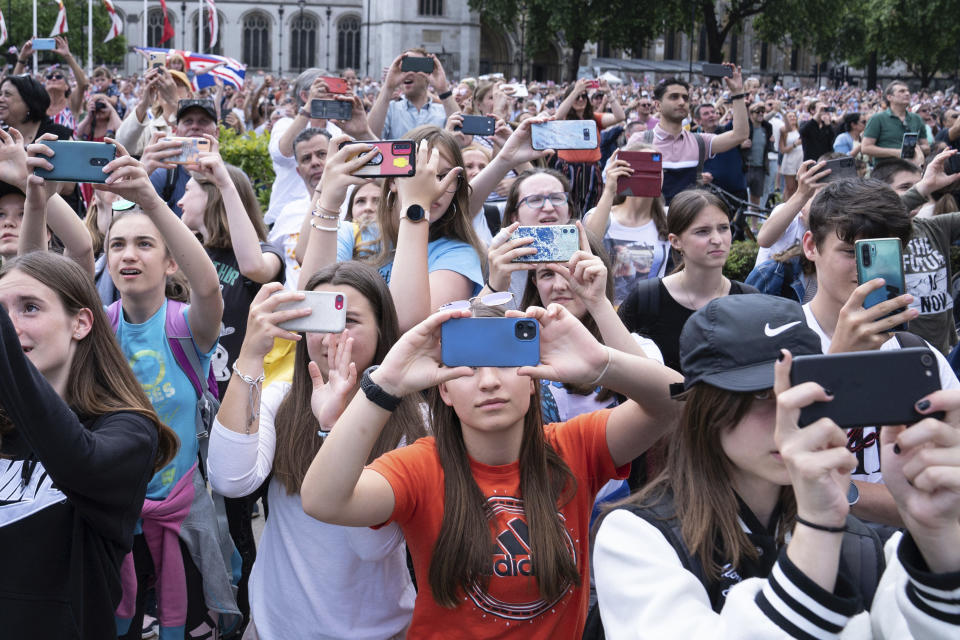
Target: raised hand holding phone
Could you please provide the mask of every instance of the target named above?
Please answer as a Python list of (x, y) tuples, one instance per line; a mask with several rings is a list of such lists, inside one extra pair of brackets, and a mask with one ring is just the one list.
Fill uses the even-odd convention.
[[(10, 128), (5, 130), (0, 128), (0, 180), (20, 188), (25, 188), (28, 176), (34, 167), (27, 168), (27, 152), (24, 147), (24, 139), (18, 129)], [(46, 139), (45, 136), (40, 136), (40, 140)]]
[(422, 140), (416, 151), (416, 161), (419, 167), (415, 175), (407, 179), (395, 181), (402, 209), (415, 204), (422, 206), (429, 217), (431, 205), (450, 189), (463, 171), (462, 167), (452, 167), (441, 181), (438, 173), (439, 159), (439, 149), (435, 147), (431, 149), (427, 140)]
[(530, 307), (525, 312), (507, 311), (507, 317), (524, 317), (537, 320), (540, 325), (540, 364), (536, 366), (527, 366), (519, 368), (517, 374), (578, 385), (597, 384), (609, 365), (612, 355), (609, 349), (596, 340), (584, 326), (582, 322), (561, 305), (552, 303), (548, 308)]
[(913, 300), (913, 295), (905, 294), (864, 309), (864, 302), (869, 294), (884, 287), (884, 280), (877, 278), (858, 286), (841, 309), (831, 342), (830, 353), (838, 353), (877, 349), (892, 336), (888, 333), (898, 326), (916, 318), (919, 314), (918, 309), (906, 308)]
[(347, 136), (340, 136), (331, 140), (330, 147), (338, 149), (335, 153), (327, 158), (319, 187), (320, 195), (319, 205), (328, 210), (337, 211), (345, 198), (350, 185), (358, 186), (366, 183), (368, 179), (354, 175), (356, 171), (372, 160), (379, 152), (375, 146), (363, 143), (343, 145), (352, 139)]

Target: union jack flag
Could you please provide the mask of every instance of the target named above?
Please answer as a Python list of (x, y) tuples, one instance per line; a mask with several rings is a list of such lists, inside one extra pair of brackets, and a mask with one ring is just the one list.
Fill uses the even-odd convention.
[(203, 54), (182, 50), (147, 47), (138, 47), (137, 51), (148, 52), (158, 52), (170, 55), (181, 55), (186, 62), (188, 75), (192, 75), (191, 80), (195, 90), (215, 86), (214, 77), (218, 77), (226, 84), (232, 84), (239, 89), (243, 87), (246, 66), (237, 60), (229, 57), (210, 54)]

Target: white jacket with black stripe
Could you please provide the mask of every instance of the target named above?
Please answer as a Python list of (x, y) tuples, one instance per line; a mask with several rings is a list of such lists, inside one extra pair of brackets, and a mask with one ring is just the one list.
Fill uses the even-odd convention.
[(881, 578), (870, 611), (859, 611), (859, 597), (840, 582), (833, 594), (816, 585), (788, 560), (785, 546), (767, 579), (751, 578), (733, 586), (720, 613), (713, 611), (705, 588), (693, 573), (684, 569), (676, 551), (656, 527), (628, 510), (619, 509), (608, 514), (597, 533), (593, 562), (599, 605), (607, 640), (671, 639), (754, 640), (789, 637), (817, 639), (878, 639), (957, 640), (960, 636), (960, 573), (932, 574), (909, 535), (895, 534), (885, 546), (887, 566)]

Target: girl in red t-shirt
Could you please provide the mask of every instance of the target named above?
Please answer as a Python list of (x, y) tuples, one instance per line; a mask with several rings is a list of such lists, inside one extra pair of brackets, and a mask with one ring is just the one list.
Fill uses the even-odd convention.
[[(439, 340), (442, 322), (472, 314), (466, 310), (442, 310), (410, 330), (389, 351), (379, 368), (364, 371), (361, 389), (333, 427), (307, 474), (301, 489), (304, 511), (322, 521), (349, 526), (380, 526), (396, 520), (404, 532), (419, 581), (419, 591), (409, 632), (410, 637), (470, 637), (579, 638), (584, 625), (589, 594), (588, 521), (595, 493), (608, 479), (625, 477), (630, 463), (674, 423), (675, 411), (666, 390), (680, 375), (651, 360), (605, 347), (564, 307), (555, 304), (546, 309), (532, 307), (523, 315), (540, 321), (541, 353), (538, 367), (442, 367)], [(629, 399), (614, 409), (585, 414), (564, 423), (542, 425), (537, 378), (608, 387)], [(424, 438), (401, 450), (389, 452), (364, 468), (369, 452), (400, 398), (430, 388), (433, 437)], [(495, 315), (489, 307), (477, 307), (477, 314)]]

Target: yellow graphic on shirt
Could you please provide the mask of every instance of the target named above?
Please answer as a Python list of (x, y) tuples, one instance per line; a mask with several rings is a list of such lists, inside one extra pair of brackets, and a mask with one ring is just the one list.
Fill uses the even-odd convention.
[[(155, 350), (146, 349), (136, 352), (131, 356), (129, 363), (138, 379), (141, 380), (141, 385), (145, 393), (154, 405), (176, 394), (172, 382), (163, 382), (165, 375), (165, 364), (161, 353)], [(148, 371), (151, 375), (142, 375)], [(148, 380), (152, 377), (153, 381), (143, 382)]]

